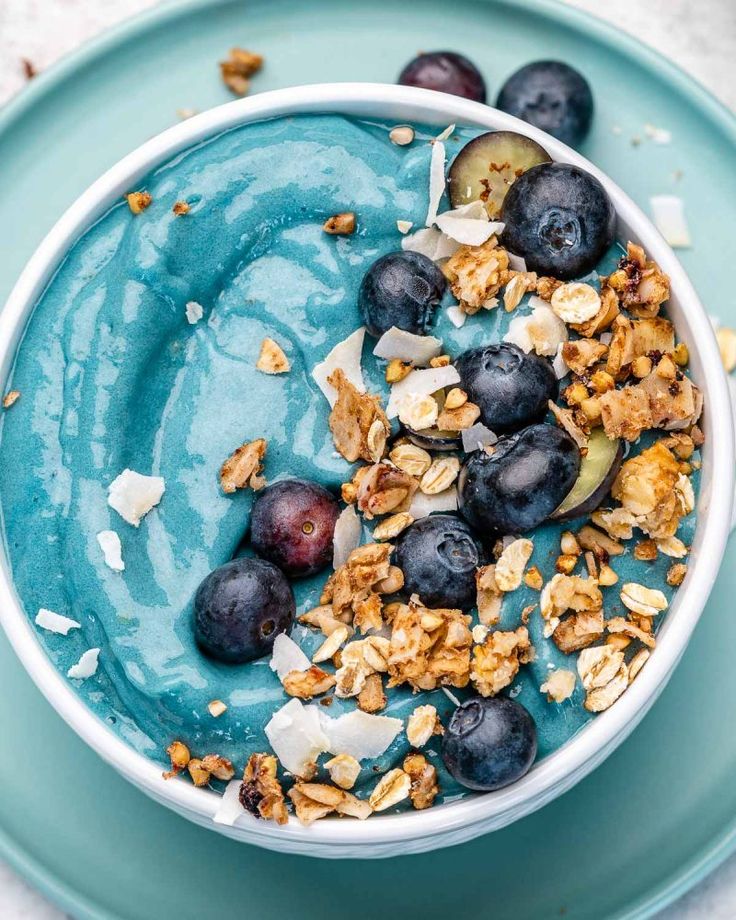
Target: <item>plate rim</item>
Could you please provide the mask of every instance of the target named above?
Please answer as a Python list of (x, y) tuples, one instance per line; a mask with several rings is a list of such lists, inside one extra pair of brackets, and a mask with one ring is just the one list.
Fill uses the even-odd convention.
[[(698, 81), (635, 36), (614, 31), (602, 20), (584, 10), (568, 6), (561, 0), (482, 0), (512, 10), (537, 14), (592, 38), (651, 71), (706, 115), (714, 126), (736, 146), (736, 116)], [(0, 108), (0, 138), (47, 96), (62, 89), (60, 85), (91, 64), (104, 53), (113, 51), (151, 28), (159, 29), (168, 22), (199, 13), (209, 7), (233, 5), (237, 0), (167, 0), (163, 3), (124, 19), (65, 55), (42, 73)], [(685, 862), (658, 886), (651, 888), (610, 918), (620, 920), (650, 915), (671, 903), (711, 872), (736, 850), (736, 815), (732, 817), (706, 848)], [(0, 827), (0, 854), (7, 863), (57, 905), (82, 917), (118, 919), (119, 915), (91, 902), (38, 859)]]

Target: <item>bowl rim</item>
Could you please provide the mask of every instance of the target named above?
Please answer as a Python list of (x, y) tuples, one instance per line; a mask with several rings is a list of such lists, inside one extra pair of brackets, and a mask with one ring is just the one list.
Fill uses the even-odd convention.
[[(421, 811), (392, 815), (374, 815), (369, 822), (321, 821), (305, 829), (292, 816), (287, 826), (277, 827), (243, 814), (232, 828), (212, 821), (222, 796), (212, 791), (162, 780), (160, 765), (132, 748), (90, 710), (50, 660), (14, 590), (5, 544), (0, 562), (0, 622), (27, 672), (56, 711), (90, 747), (124, 776), (156, 800), (197, 821), (239, 839), (283, 849), (296, 845), (319, 856), (319, 845), (359, 847), (398, 843), (496, 822), (507, 823), (533, 811), (591, 771), (638, 723), (663, 687), (682, 654), (703, 609), (719, 567), (730, 529), (734, 474), (734, 434), (729, 393), (711, 323), (679, 261), (649, 219), (613, 181), (578, 153), (522, 121), (483, 104), (423, 89), (379, 83), (326, 83), (269, 91), (208, 110), (158, 134), (112, 166), (71, 205), (44, 238), (22, 272), (0, 314), (0, 373), (6, 381), (31, 311), (70, 247), (109, 206), (155, 167), (185, 149), (238, 125), (273, 117), (301, 113), (332, 113), (434, 124), (456, 123), (520, 132), (542, 144), (554, 160), (576, 164), (600, 179), (613, 201), (619, 220), (626, 223), (651, 257), (670, 275), (673, 293), (688, 306), (687, 323), (702, 367), (699, 382), (705, 392), (706, 416), (719, 422), (710, 426), (703, 467), (702, 505), (697, 526), (698, 551), (660, 633), (661, 638), (647, 665), (615, 706), (598, 716), (511, 787)], [(707, 501), (708, 496), (729, 496), (729, 501)]]

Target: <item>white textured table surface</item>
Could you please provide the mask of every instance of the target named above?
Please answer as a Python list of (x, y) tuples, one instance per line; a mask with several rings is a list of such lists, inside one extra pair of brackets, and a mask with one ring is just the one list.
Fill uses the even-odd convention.
[[(736, 55), (736, 0), (629, 0), (566, 0), (571, 4), (605, 18), (661, 51), (704, 84), (728, 105), (736, 110), (736, 86), (734, 62)], [(40, 70), (106, 27), (155, 4), (160, 0), (0, 0), (0, 104), (22, 89), (25, 82), (22, 59), (27, 58)], [(660, 915), (660, 920), (729, 920), (736, 917), (736, 860), (735, 856), (690, 893)], [(0, 920), (60, 920), (63, 915), (29, 887), (8, 868), (0, 863)]]

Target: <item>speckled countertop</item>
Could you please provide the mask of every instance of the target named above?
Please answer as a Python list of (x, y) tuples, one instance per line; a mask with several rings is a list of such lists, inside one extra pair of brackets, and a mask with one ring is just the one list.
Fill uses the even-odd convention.
[[(608, 0), (604, 5), (597, 0), (565, 0), (570, 4), (607, 19), (658, 49), (705, 85), (726, 104), (736, 110), (736, 82), (733, 78), (736, 53), (736, 0), (682, 0)], [(21, 89), (25, 82), (22, 59), (27, 58), (40, 70), (90, 37), (121, 20), (156, 4), (157, 0), (0, 0), (0, 105)], [(731, 920), (736, 914), (736, 857), (732, 857), (727, 863), (687, 895), (660, 915), (660, 920)], [(59, 920), (63, 915), (28, 886), (7, 867), (0, 863), (0, 920)]]

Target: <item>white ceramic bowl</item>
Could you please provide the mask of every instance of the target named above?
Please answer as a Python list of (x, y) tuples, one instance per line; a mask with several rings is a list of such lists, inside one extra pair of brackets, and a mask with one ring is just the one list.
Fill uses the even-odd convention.
[(576, 163), (595, 175), (605, 186), (618, 212), (619, 239), (638, 241), (671, 277), (672, 294), (668, 309), (691, 354), (691, 375), (704, 392), (706, 430), (697, 528), (686, 579), (665, 618), (654, 653), (638, 678), (612, 708), (598, 716), (561, 748), (534, 766), (522, 780), (505, 789), (418, 812), (372, 817), (367, 821), (325, 820), (305, 829), (293, 817), (285, 828), (244, 815), (231, 828), (212, 822), (220, 796), (185, 782), (164, 782), (160, 766), (133, 750), (88, 709), (46, 655), (16, 595), (4, 553), (0, 563), (0, 621), (28, 673), (61, 716), (102, 757), (149, 796), (194, 821), (239, 840), (282, 851), (316, 856), (369, 858), (420, 852), (465, 841), (504, 826), (554, 800), (602, 762), (631, 732), (661, 692), (683, 652), (700, 615), (718, 570), (730, 526), (734, 468), (732, 420), (727, 385), (709, 320), (679, 262), (647, 217), (615, 184), (577, 153), (532, 127), (487, 106), (442, 94), (400, 86), (375, 84), (325, 84), (269, 92), (222, 106), (183, 122), (152, 139), (115, 165), (80, 197), (50, 231), (24, 270), (0, 315), (0, 380), (7, 380), (17, 346), (34, 305), (69, 248), (89, 226), (151, 170), (180, 151), (233, 126), (275, 116), (309, 112), (332, 112), (397, 122), (415, 121), (441, 125), (453, 123), (523, 132), (541, 143), (555, 160)]

